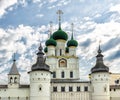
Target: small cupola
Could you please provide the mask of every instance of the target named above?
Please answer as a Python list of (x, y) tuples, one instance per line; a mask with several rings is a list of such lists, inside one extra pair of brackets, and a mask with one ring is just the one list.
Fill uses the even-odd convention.
[(58, 40), (59, 39), (66, 40), (67, 42), (68, 37), (67, 33), (62, 30), (61, 27), (61, 14), (62, 14), (64, 13), (60, 10), (59, 9), (57, 13), (59, 16), (58, 15), (59, 19), (59, 27), (57, 31), (53, 33), (53, 39)]
[(68, 47), (72, 46), (77, 47), (78, 45), (78, 43), (75, 39), (74, 41), (73, 30), (73, 22), (71, 26), (72, 26), (72, 33), (71, 40), (68, 41), (67, 44)]
[(52, 35), (51, 34), (50, 39), (48, 39), (45, 43), (46, 46), (56, 46), (57, 44), (58, 43), (54, 40)]
[(37, 54), (37, 60), (35, 64), (33, 64), (31, 70), (33, 71), (42, 70), (49, 71), (50, 69), (48, 65), (46, 64), (45, 63), (45, 59), (43, 51), (42, 53), (43, 47), (42, 49), (41, 43), (39, 49), (39, 50)]
[(97, 54), (96, 59), (97, 57), (96, 64), (91, 70), (92, 73), (101, 72), (109, 72), (109, 68), (105, 65), (104, 64), (103, 59), (103, 55), (101, 53), (102, 51), (99, 44), (98, 55)]
[(46, 53), (48, 52), (48, 48), (46, 46), (44, 49), (45, 54)]

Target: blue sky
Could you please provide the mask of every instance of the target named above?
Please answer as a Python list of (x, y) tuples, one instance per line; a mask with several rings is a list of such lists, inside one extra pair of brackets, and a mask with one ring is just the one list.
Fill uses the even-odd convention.
[[(71, 23), (74, 23), (74, 38), (78, 41), (79, 45), (77, 49), (77, 54), (80, 59), (80, 67), (81, 79), (87, 79), (89, 73), (91, 68), (95, 65), (96, 56), (99, 43), (101, 40), (101, 47), (103, 51), (105, 63), (109, 67), (111, 72), (116, 73), (120, 73), (120, 67), (119, 69), (120, 61), (120, 6), (120, 0), (8, 0), (0, 0), (0, 73), (0, 77), (1, 83), (7, 83), (7, 75), (12, 65), (12, 56), (14, 52), (16, 52), (17, 60), (17, 66), (20, 71), (21, 75), (21, 80), (23, 83), (26, 77), (28, 77), (27, 73), (30, 69), (31, 65), (36, 61), (36, 54), (39, 43), (41, 40), (44, 47), (44, 43), (47, 39), (50, 28), (49, 22), (52, 21), (53, 23), (53, 27), (52, 32), (56, 31), (58, 27), (58, 18), (56, 13), (60, 8), (64, 13), (62, 16), (62, 29), (68, 33), (68, 35), (71, 35)], [(24, 82), (29, 82), (27, 80)]]

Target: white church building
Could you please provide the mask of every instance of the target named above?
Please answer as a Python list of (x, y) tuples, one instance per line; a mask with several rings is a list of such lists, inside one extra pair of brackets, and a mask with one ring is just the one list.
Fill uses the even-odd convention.
[[(80, 80), (79, 63), (79, 59), (77, 55), (76, 54), (76, 49), (78, 45), (78, 43), (74, 38), (73, 32), (72, 30), (72, 35), (70, 40), (68, 40), (68, 36), (66, 32), (62, 30), (61, 25), (61, 18), (60, 16), (61, 12), (60, 10), (58, 11), (59, 17), (59, 25), (58, 30), (53, 33), (51, 33), (49, 38), (45, 43), (46, 47), (44, 49), (44, 53), (43, 52), (43, 48), (41, 44), (39, 45), (37, 56), (36, 63), (31, 66), (31, 70), (27, 73), (30, 77), (30, 83), (31, 84), (27, 85), (20, 84), (20, 75), (17, 67), (15, 58), (13, 61), (13, 64), (8, 75), (8, 84), (2, 85), (0, 85), (0, 100), (120, 100), (120, 86), (119, 82), (120, 78), (120, 74), (114, 73), (109, 72), (109, 67), (108, 67), (104, 64), (102, 52), (100, 45), (97, 52), (99, 52), (98, 53), (96, 57), (96, 62), (95, 66), (92, 67), (91, 72), (89, 75), (90, 76), (89, 81), (82, 81)], [(44, 54), (45, 53), (46, 57), (45, 59)], [(115, 83), (116, 80), (116, 85)]]

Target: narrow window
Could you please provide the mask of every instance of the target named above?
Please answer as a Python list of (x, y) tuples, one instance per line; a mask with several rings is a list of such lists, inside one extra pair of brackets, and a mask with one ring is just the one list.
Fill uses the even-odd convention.
[(65, 92), (65, 87), (61, 87), (61, 92)]
[(13, 78), (11, 76), (10, 79), (10, 83), (12, 83)]
[(40, 92), (42, 90), (40, 86), (39, 89)]
[(84, 91), (88, 91), (88, 87), (86, 85), (84, 88)]
[(69, 89), (70, 93), (71, 92), (73, 91), (73, 87), (70, 86)]
[(39, 91), (42, 91), (42, 85), (40, 83), (39, 87)]
[(107, 92), (107, 88), (105, 86), (104, 88), (104, 92)]
[(62, 54), (62, 49), (60, 49), (60, 57)]
[(80, 91), (80, 86), (77, 86), (77, 91)]
[(53, 72), (53, 78), (56, 78), (56, 72)]
[(64, 71), (61, 72), (61, 77), (64, 78)]
[(57, 92), (57, 87), (53, 87), (53, 92)]
[(14, 83), (17, 83), (17, 77), (14, 78)]
[(73, 78), (73, 72), (71, 70), (70, 74), (70, 78)]
[(55, 56), (57, 56), (57, 50), (55, 48)]

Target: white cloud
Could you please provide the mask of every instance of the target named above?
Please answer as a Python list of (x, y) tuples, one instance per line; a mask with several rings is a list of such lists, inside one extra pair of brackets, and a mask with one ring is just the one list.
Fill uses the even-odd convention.
[(115, 11), (120, 13), (120, 4), (118, 4), (116, 5), (111, 7), (110, 10), (111, 11)]
[(37, 14), (36, 17), (39, 18), (43, 17), (45, 15), (41, 14)]
[(6, 10), (13, 5), (17, 3), (17, 0), (0, 0), (0, 19), (7, 11)]
[[(10, 66), (12, 62), (10, 64), (9, 62), (12, 58), (13, 53), (16, 52), (19, 54), (20, 54), (20, 56), (17, 61), (17, 66), (19, 69), (25, 71), (20, 73), (26, 73), (28, 72), (26, 71), (30, 70), (32, 63), (33, 65), (36, 61), (36, 53), (38, 49), (37, 49), (39, 45), (40, 41), (40, 39), (41, 37), (44, 42), (47, 38), (47, 33), (46, 35), (44, 31), (46, 31), (47, 27), (43, 25), (43, 26), (37, 28), (36, 26), (36, 28), (28, 26), (20, 25), (16, 28), (12, 28), (4, 29), (0, 28), (0, 34), (1, 32), (0, 39), (1, 46), (0, 49), (0, 60), (3, 62), (0, 62), (0, 65), (3, 65), (1, 66), (0, 67), (0, 73), (6, 70), (6, 67), (8, 67), (10, 68), (12, 66)], [(29, 77), (27, 76), (23, 76), (22, 79), (22, 81), (24, 77)], [(3, 57), (6, 60), (2, 61)], [(34, 45), (37, 47), (32, 47)], [(1, 80), (3, 78), (1, 77), (0, 77)], [(24, 42), (25, 40), (25, 44)], [(28, 74), (24, 74), (26, 75)], [(22, 39), (24, 40), (21, 40)], [(42, 44), (43, 46), (43, 43)], [(7, 66), (6, 65), (7, 63)]]

